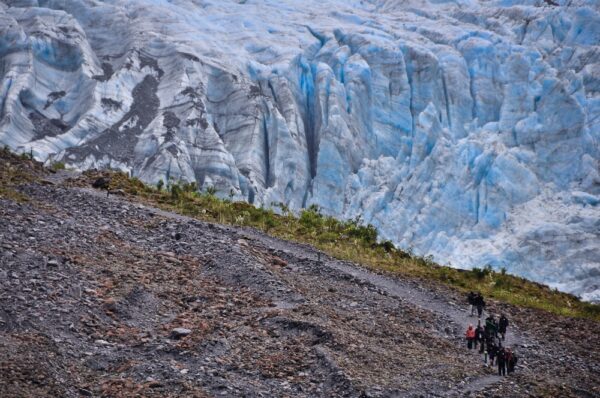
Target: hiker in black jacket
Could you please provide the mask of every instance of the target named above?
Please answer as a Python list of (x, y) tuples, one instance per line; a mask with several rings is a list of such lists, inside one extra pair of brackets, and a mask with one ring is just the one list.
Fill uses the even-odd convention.
[(467, 296), (468, 305), (469, 304), (470, 304), (470, 308), (471, 314), (469, 315), (473, 316), (474, 314), (474, 313), (476, 302), (475, 303), (476, 294), (472, 291), (471, 290)]
[(479, 293), (478, 292), (475, 298), (475, 303), (477, 310), (478, 314), (478, 318), (481, 318), (483, 311), (483, 310), (485, 306), (485, 302), (481, 294)]
[(497, 359), (498, 369), (499, 376), (505, 376), (506, 374), (506, 352), (500, 343), (496, 355)]
[(509, 322), (505, 315), (503, 314), (502, 314), (499, 320), (498, 329), (498, 331), (501, 336), (502, 340), (505, 340), (505, 336), (507, 328), (509, 324)]
[(489, 337), (487, 341), (487, 350), (490, 361), (490, 365), (493, 366), (494, 364), (494, 360), (496, 356), (498, 348), (497, 347), (494, 341), (494, 337)]
[(493, 318), (492, 316), (493, 327), (494, 337), (497, 338), (498, 338), (498, 323), (494, 316)]
[(479, 352), (482, 353), (484, 352), (485, 332), (480, 320), (478, 320), (478, 324), (475, 331), (475, 348), (477, 348), (477, 344), (480, 344), (480, 348)]
[(518, 359), (517, 355), (509, 349), (507, 347), (506, 351), (507, 357), (506, 364), (507, 362), (507, 372), (509, 375), (514, 372)]
[(498, 324), (493, 314), (491, 314), (486, 318), (485, 323), (485, 333), (490, 336), (496, 338), (498, 333)]

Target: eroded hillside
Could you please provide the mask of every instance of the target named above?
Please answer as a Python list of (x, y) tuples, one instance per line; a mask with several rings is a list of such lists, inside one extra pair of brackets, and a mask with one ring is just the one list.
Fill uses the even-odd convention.
[(351, 263), (334, 259), (310, 247), (273, 238), (253, 229), (210, 224), (141, 204), (134, 197), (110, 196), (91, 188), (86, 177), (65, 183), (72, 172), (49, 172), (36, 163), (3, 153), (0, 165), (2, 180), (0, 215), (0, 393), (3, 397), (78, 396), (132, 397), (163, 396), (374, 396), (575, 396), (590, 397), (598, 394), (600, 352), (592, 337), (599, 327), (596, 321), (562, 317), (490, 301), (489, 311), (507, 313), (512, 322), (507, 341), (522, 357), (515, 375), (501, 379), (482, 365), (482, 357), (466, 350), (462, 334), (470, 321), (462, 295), (432, 281), (374, 273)]

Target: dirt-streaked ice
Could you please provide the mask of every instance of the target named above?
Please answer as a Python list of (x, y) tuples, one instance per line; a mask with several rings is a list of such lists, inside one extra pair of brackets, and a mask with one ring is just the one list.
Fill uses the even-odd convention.
[(594, 300), (600, 300), (600, 6), (599, 0), (569, 1), (502, 1), (290, 0), (8, 0), (0, 4), (0, 142), (50, 162), (58, 159), (75, 168), (111, 167), (124, 170), (152, 184), (161, 179), (198, 181), (201, 187), (215, 186), (221, 194), (267, 206), (280, 201), (295, 209), (317, 203), (328, 214), (346, 218), (358, 217), (377, 226), (383, 237), (421, 254), (431, 254), (439, 261), (461, 267), (492, 265)]

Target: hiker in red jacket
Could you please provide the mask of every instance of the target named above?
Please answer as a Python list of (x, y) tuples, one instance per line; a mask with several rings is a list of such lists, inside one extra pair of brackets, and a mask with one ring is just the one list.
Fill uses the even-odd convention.
[(473, 347), (473, 342), (474, 344), (476, 334), (475, 333), (475, 329), (472, 327), (474, 326), (470, 324), (466, 332), (466, 336), (468, 349), (472, 349)]

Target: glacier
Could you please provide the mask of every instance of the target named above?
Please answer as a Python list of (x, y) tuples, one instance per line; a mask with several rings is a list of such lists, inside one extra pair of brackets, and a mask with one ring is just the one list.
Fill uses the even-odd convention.
[(360, 218), (378, 228), (381, 238), (445, 264), (465, 268), (487, 264), (593, 301), (600, 301), (600, 1), (428, 0), (6, 0), (0, 2), (0, 143), (49, 163), (60, 161), (75, 169), (116, 168), (153, 184), (160, 180), (197, 181), (202, 190), (212, 185), (220, 194), (262, 206), (284, 203), (294, 210), (315, 204), (328, 214), (341, 218)]

